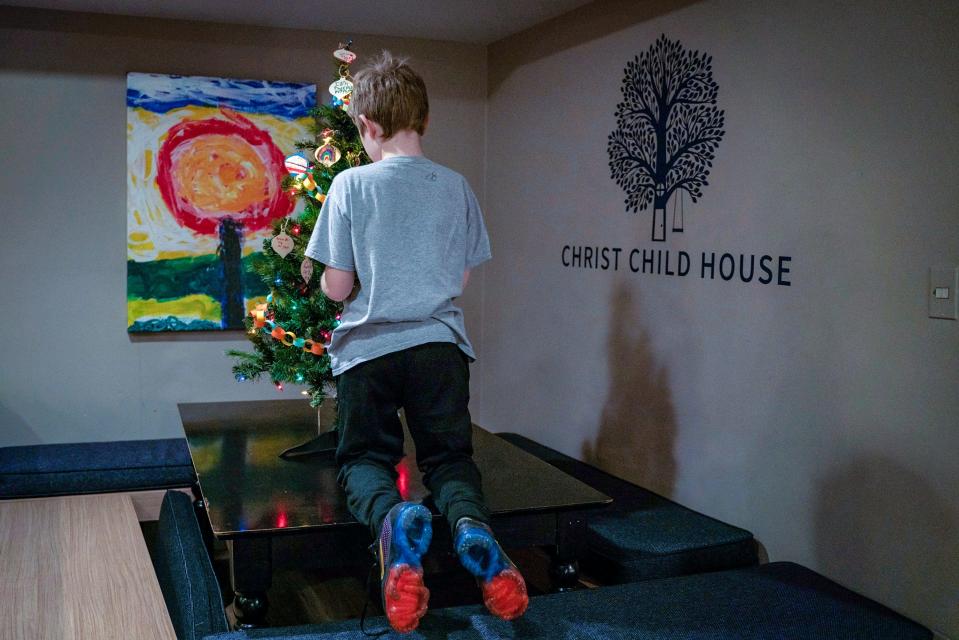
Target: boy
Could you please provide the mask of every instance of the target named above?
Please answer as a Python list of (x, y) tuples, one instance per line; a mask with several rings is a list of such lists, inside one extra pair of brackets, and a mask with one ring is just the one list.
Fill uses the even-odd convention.
[(395, 466), (403, 456), (403, 431), (396, 412), (402, 407), (417, 450), (417, 462), (436, 505), (451, 526), (455, 548), (464, 566), (479, 580), (488, 609), (506, 620), (523, 614), (529, 601), (524, 580), (496, 541), (489, 527), (490, 515), (483, 498), (480, 474), (472, 459), (471, 421), (468, 409), (469, 362), (476, 358), (465, 330), (462, 311), (452, 303), (468, 282), (470, 270), (491, 258), (488, 237), (475, 196), (462, 176), (423, 157), (421, 141), (429, 117), (425, 83), (407, 64), (385, 54), (356, 75), (350, 110), (372, 164), (339, 173), (331, 185), (305, 254), (326, 265), (320, 285), (330, 299), (346, 301), (339, 326), (334, 331), (328, 349), (337, 386), (340, 438), (336, 458), (351, 513), (371, 530), (378, 545), (384, 611), (392, 627), (399, 632), (413, 631), (426, 611), (429, 593), (424, 585), (421, 559), (432, 537), (431, 514), (422, 504), (403, 502), (397, 490)]

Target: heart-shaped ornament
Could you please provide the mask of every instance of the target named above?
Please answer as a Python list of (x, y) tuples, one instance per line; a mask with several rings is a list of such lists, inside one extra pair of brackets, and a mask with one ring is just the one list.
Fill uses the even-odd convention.
[(293, 238), (288, 235), (283, 231), (271, 239), (271, 246), (275, 252), (283, 258), (285, 258), (293, 249), (295, 244)]

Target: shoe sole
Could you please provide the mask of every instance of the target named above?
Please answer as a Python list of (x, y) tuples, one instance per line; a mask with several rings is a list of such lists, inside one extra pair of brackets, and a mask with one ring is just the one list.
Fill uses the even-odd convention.
[(524, 579), (516, 568), (510, 567), (501, 572), (490, 580), (481, 584), (483, 593), (484, 603), (491, 613), (505, 620), (512, 620), (522, 615), (528, 607), (528, 595)]
[(391, 626), (400, 633), (407, 633), (417, 628), (419, 621), (427, 611), (429, 592), (424, 583), (421, 559), (428, 549), (432, 536), (431, 520), (432, 516), (428, 509), (420, 505), (412, 505), (402, 508), (396, 521), (390, 553), (396, 555), (396, 562), (390, 566), (388, 575), (383, 588), (383, 607)]

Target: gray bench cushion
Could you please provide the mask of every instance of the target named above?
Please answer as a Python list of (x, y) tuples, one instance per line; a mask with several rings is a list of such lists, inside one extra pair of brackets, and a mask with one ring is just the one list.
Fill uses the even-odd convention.
[[(534, 597), (526, 614), (514, 622), (505, 622), (486, 614), (481, 605), (429, 611), (416, 632), (400, 637), (412, 639), (433, 638), (456, 640), (512, 638), (532, 640), (582, 639), (705, 640), (928, 640), (933, 636), (927, 629), (794, 563), (774, 563), (759, 567), (634, 583)], [(212, 635), (207, 640), (285, 639), (290, 640), (365, 640), (355, 620), (322, 625), (241, 631)], [(367, 621), (369, 631), (386, 630), (383, 617)]]
[(195, 475), (186, 440), (178, 438), (91, 443), (80, 443), (22, 446), (0, 448), (0, 498), (37, 497), (57, 495), (186, 487), (194, 483)]
[(587, 549), (580, 563), (584, 571), (605, 581), (615, 583), (645, 580), (751, 566), (758, 563), (757, 549), (753, 536), (750, 532), (696, 512), (636, 485), (514, 433), (498, 433), (500, 437), (614, 498), (614, 502), (601, 512), (590, 512)]
[(218, 584), (204, 544), (190, 498), (180, 491), (168, 491), (162, 503), (152, 555), (155, 570), (178, 640), (199, 640), (209, 634), (227, 631), (228, 626)]
[[(422, 620), (419, 630), (403, 638), (490, 639), (494, 638), (555, 639), (738, 640), (930, 640), (932, 633), (920, 625), (797, 564), (781, 562), (756, 567), (618, 585), (534, 597), (525, 616), (510, 623), (489, 616), (481, 605), (433, 610)], [(154, 555), (158, 578), (179, 639), (236, 640), (281, 638), (291, 640), (365, 640), (356, 620), (298, 627), (268, 628), (246, 631), (227, 631), (215, 578), (200, 536), (190, 499), (178, 492), (169, 492), (164, 500)], [(386, 630), (384, 617), (368, 620), (369, 631)]]

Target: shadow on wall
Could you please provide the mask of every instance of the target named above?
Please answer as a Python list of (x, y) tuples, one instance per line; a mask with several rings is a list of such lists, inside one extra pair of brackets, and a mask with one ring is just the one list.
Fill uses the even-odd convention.
[(621, 282), (615, 287), (610, 307), (611, 325), (607, 345), (610, 387), (602, 413), (599, 430), (594, 443), (583, 442), (582, 456), (585, 461), (613, 474), (667, 497), (672, 495), (676, 478), (674, 447), (676, 436), (676, 419), (666, 369), (657, 363), (651, 349), (648, 333), (640, 325), (639, 313), (633, 302), (634, 295), (628, 283)]
[(888, 458), (860, 458), (824, 477), (817, 488), (817, 501), (814, 514), (814, 550), (819, 568), (832, 578), (898, 610), (912, 612), (911, 616), (926, 624), (934, 619), (941, 628), (944, 613), (948, 617), (944, 631), (955, 633), (959, 628), (959, 534), (956, 515), (941, 496), (941, 492), (953, 491), (954, 487), (935, 487), (911, 470)]
[(0, 446), (20, 446), (41, 444), (41, 440), (34, 431), (21, 416), (4, 404), (0, 404)]

